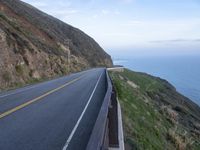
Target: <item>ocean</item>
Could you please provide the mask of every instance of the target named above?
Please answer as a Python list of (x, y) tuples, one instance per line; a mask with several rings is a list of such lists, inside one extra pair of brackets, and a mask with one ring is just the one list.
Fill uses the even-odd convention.
[(121, 58), (114, 59), (114, 64), (118, 65), (122, 65), (134, 71), (143, 72), (165, 79), (171, 83), (176, 88), (178, 92), (189, 98), (200, 106), (200, 56), (159, 56), (149, 57), (145, 56), (147, 57), (135, 57), (127, 59), (119, 59)]

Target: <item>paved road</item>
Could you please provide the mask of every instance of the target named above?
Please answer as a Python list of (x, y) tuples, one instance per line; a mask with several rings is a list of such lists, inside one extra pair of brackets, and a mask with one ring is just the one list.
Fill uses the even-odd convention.
[(94, 69), (87, 71), (78, 73), (46, 82), (0, 94), (0, 150), (67, 150), (84, 150), (86, 147), (100, 108), (106, 91), (106, 80), (105, 69)]

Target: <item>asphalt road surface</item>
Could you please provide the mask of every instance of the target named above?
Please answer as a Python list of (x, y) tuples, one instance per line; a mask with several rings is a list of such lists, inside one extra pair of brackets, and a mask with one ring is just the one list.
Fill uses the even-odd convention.
[(0, 94), (0, 150), (84, 150), (86, 147), (102, 103), (107, 89), (105, 69), (99, 68), (101, 69), (94, 69), (74, 74), (42, 83), (3, 93)]

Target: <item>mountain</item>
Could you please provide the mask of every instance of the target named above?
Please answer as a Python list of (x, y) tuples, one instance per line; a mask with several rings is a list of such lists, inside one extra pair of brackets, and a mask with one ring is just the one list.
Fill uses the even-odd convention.
[(169, 83), (165, 80), (143, 73), (136, 72), (125, 69), (123, 72), (110, 72), (112, 79), (118, 95), (118, 98), (121, 104), (122, 110), (122, 114), (124, 130), (125, 142), (125, 150), (145, 149), (160, 150), (164, 149), (169, 150), (200, 150), (200, 107), (189, 99), (177, 92), (175, 88)]
[(18, 0), (0, 0), (0, 90), (21, 84), (29, 83), (36, 80), (44, 79), (67, 74), (71, 72), (79, 71), (88, 68), (106, 66), (112, 66), (112, 61), (110, 56), (90, 37), (80, 30), (69, 25), (47, 14), (46, 14), (30, 5)]

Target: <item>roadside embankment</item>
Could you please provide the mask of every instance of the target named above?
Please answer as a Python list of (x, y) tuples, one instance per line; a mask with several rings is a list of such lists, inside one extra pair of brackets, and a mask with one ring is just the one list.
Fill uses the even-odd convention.
[(115, 87), (117, 91), (118, 96), (122, 109), (122, 113), (124, 132), (125, 148), (126, 150), (139, 149), (159, 149), (169, 149), (171, 150), (176, 149), (180, 150), (193, 149), (195, 150), (200, 149), (200, 109), (198, 105), (197, 105), (187, 98), (178, 93), (175, 88), (166, 81), (165, 80), (142, 73), (135, 72), (125, 69), (122, 71), (109, 71)]

